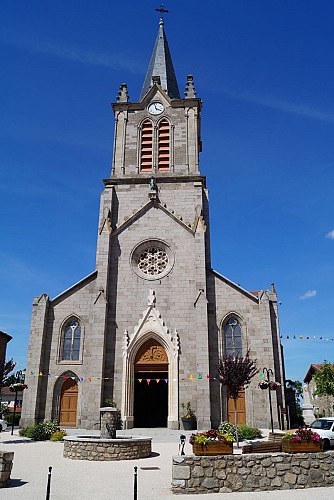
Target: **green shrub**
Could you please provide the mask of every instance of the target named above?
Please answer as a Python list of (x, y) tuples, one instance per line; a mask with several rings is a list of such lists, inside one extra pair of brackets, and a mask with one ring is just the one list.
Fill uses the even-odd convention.
[(4, 419), (5, 419), (8, 425), (11, 426), (13, 422), (13, 418), (14, 420), (14, 425), (19, 425), (19, 421), (21, 417), (21, 413), (15, 413), (15, 420), (14, 417), (14, 413), (7, 412)]
[[(241, 425), (239, 426), (238, 427), (238, 436), (240, 440), (251, 439), (262, 438), (262, 434), (260, 430), (246, 425)], [(235, 439), (236, 437), (236, 426), (233, 424), (229, 422), (225, 421), (222, 421), (219, 427), (219, 431), (223, 433), (227, 433), (231, 434)]]
[(40, 441), (49, 440), (52, 434), (59, 430), (60, 430), (58, 424), (54, 422), (43, 422), (34, 426), (31, 435), (32, 433), (31, 438), (36, 441)]
[(30, 425), (32, 426), (25, 427), (20, 429), (19, 431), (19, 435), (22, 437), (32, 438), (32, 434), (36, 426), (34, 425)]
[(50, 440), (51, 441), (55, 442), (58, 441), (63, 441), (64, 438), (67, 434), (67, 432), (63, 430), (58, 430), (51, 435)]
[(239, 425), (240, 436), (242, 436), (242, 439), (251, 439), (262, 438), (262, 434), (260, 429), (251, 427), (246, 425), (241, 425), (240, 427)]
[(117, 408), (117, 405), (112, 396), (108, 396), (105, 400), (104, 404), (105, 404), (106, 407), (110, 407)]

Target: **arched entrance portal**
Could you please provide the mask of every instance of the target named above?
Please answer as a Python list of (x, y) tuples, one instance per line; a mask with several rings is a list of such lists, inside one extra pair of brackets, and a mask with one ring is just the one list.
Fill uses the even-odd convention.
[(167, 427), (168, 407), (168, 357), (166, 352), (162, 345), (155, 339), (150, 338), (139, 349), (136, 355), (134, 363), (134, 427)]
[(61, 390), (60, 402), (59, 417), (59, 424), (62, 426), (75, 427), (77, 424), (77, 414), (78, 392), (78, 386), (75, 380), (69, 378), (63, 382)]

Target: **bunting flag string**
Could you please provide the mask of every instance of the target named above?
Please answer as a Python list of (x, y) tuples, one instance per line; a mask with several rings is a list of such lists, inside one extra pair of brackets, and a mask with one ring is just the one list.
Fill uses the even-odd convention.
[(284, 335), (286, 336), (280, 335), (280, 339), (283, 340), (298, 340), (315, 341), (317, 342), (322, 341), (320, 342), (327, 341), (334, 341), (334, 338), (330, 338), (321, 336), (320, 337), (312, 336), (307, 336), (299, 335), (293, 334), (295, 335)]
[[(69, 379), (78, 380), (81, 382), (92, 382), (95, 380), (120, 380), (122, 377), (83, 377), (81, 376), (79, 377), (71, 375), (52, 375), (48, 373), (30, 371), (30, 376), (47, 377), (53, 377), (56, 379), (62, 378), (65, 381)], [(149, 385), (151, 381), (155, 381), (157, 383), (163, 382), (168, 384), (168, 379), (153, 378), (147, 379), (132, 377), (130, 377), (130, 382), (138, 381), (141, 384), (144, 380)], [(185, 376), (180, 379), (183, 382), (189, 381), (193, 382), (197, 379), (199, 380), (203, 380), (203, 374), (199, 373), (196, 377), (192, 374)], [(208, 380), (218, 380), (218, 377), (207, 374), (205, 378)], [(177, 381), (177, 379), (173, 379), (173, 383)]]

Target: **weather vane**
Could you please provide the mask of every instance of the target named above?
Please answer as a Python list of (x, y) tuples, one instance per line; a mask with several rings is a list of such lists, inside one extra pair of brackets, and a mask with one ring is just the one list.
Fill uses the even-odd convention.
[(155, 10), (161, 13), (161, 15), (162, 17), (164, 13), (169, 13), (169, 10), (168, 10), (164, 8), (164, 4), (162, 3), (160, 7), (161, 8), (156, 8)]

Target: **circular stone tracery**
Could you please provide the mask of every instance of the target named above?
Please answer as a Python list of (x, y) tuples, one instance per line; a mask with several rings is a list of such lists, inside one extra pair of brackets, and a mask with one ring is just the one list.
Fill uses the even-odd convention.
[(154, 246), (148, 248), (141, 252), (139, 256), (137, 261), (139, 270), (145, 274), (153, 276), (161, 274), (167, 267), (169, 261), (167, 253), (161, 248)]

